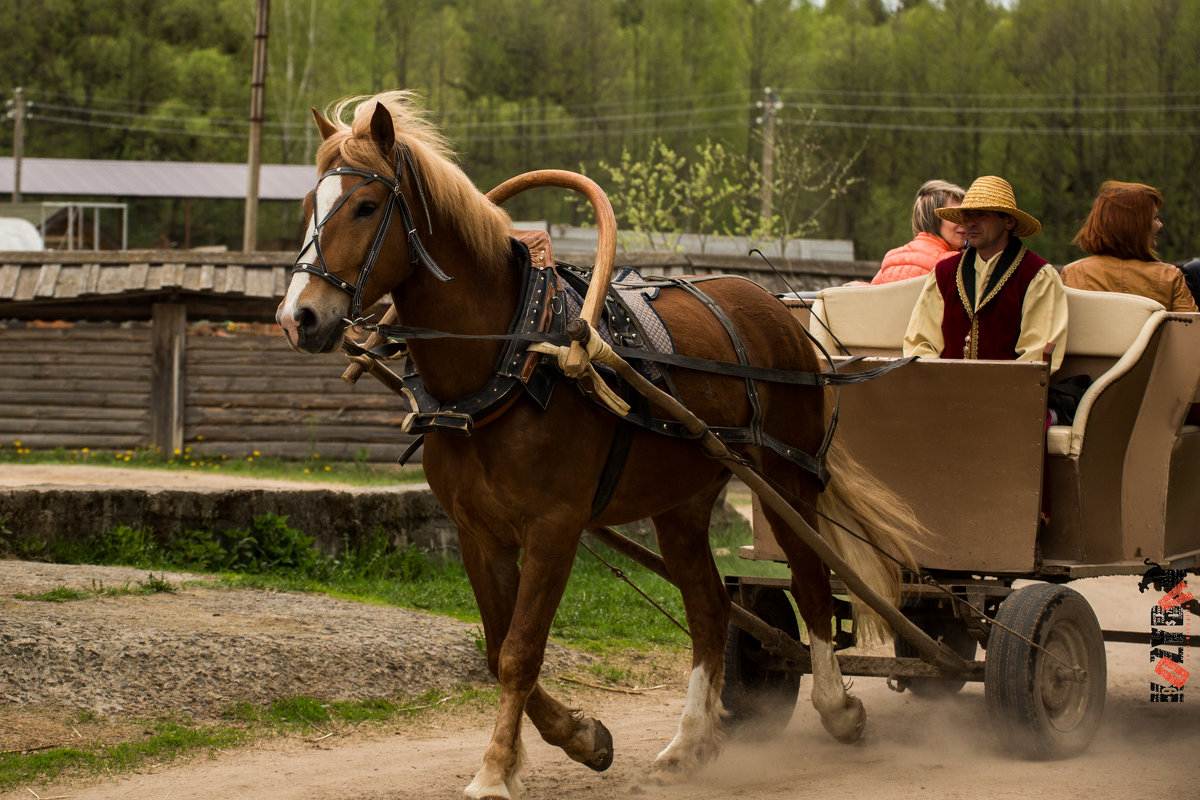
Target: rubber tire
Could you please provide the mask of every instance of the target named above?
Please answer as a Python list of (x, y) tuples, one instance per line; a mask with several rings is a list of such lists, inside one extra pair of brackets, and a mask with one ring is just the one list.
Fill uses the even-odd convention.
[(1018, 589), (1001, 603), (995, 620), (1088, 672), (1081, 681), (1055, 677), (1057, 661), (997, 625), (991, 625), (985, 662), (985, 701), (991, 722), (1005, 748), (1027, 758), (1041, 760), (1066, 759), (1083, 753), (1091, 743), (1102, 717), (1106, 691), (1106, 659), (1102, 631), (1093, 610), (1081, 594), (1069, 588), (1051, 584), (1035, 584)]
[[(758, 639), (730, 624), (724, 655), (725, 674), (722, 692), (722, 702), (727, 713), (725, 728), (742, 738), (764, 739), (776, 736), (786, 727), (796, 707), (802, 674), (798, 671), (765, 667), (758, 658), (762, 651), (762, 646)], [(773, 588), (757, 588), (748, 609), (772, 626), (786, 633), (794, 639), (799, 639), (799, 629), (796, 614), (784, 590)]]
[[(966, 660), (973, 661), (978, 646), (961, 619), (945, 616), (934, 616), (918, 613), (908, 615), (911, 621), (937, 641), (949, 646), (953, 651)], [(911, 678), (907, 687), (915, 696), (927, 699), (937, 699), (952, 696), (961, 690), (967, 681), (959, 679)], [(894, 654), (901, 658), (920, 658), (919, 652), (907, 641), (897, 635), (894, 641)]]

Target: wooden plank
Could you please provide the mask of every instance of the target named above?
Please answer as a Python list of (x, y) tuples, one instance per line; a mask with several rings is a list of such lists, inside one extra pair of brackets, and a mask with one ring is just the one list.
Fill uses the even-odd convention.
[(182, 447), (184, 418), (186, 323), (186, 307), (178, 303), (155, 303), (153, 309), (152, 372), (150, 398), (151, 444), (169, 452)]
[(281, 298), (286, 294), (288, 285), (290, 282), (290, 269), (277, 267), (273, 270), (274, 282), (274, 288), (273, 295)]
[(53, 403), (47, 404), (36, 404), (16, 403), (17, 398), (5, 396), (5, 403), (0, 404), (0, 426), (10, 420), (33, 418), (88, 420), (95, 418), (148, 420), (144, 400), (139, 406), (117, 407), (89, 403), (85, 406), (78, 405), (68, 406)]
[(4, 263), (0, 268), (0, 299), (12, 297), (15, 293), (19, 276), (22, 269), (21, 265), (8, 263)]
[(49, 434), (53, 433), (64, 434), (70, 437), (98, 434), (124, 434), (133, 437), (140, 436), (146, 429), (145, 420), (112, 420), (96, 418), (87, 420), (69, 419), (55, 419), (42, 417), (22, 420), (20, 425), (8, 427), (12, 420), (0, 420), (0, 438), (7, 438), (6, 434), (21, 437), (37, 434)]
[(20, 301), (27, 301), (33, 299), (35, 290), (41, 273), (40, 269), (35, 270), (31, 269), (24, 269), (19, 274), (17, 280), (17, 284), (13, 292), (13, 300)]
[(149, 263), (139, 262), (135, 262), (129, 264), (125, 277), (125, 286), (120, 290), (126, 292), (135, 291), (140, 291), (149, 288), (148, 284), (150, 268)]
[(186, 291), (199, 291), (201, 284), (201, 265), (188, 264), (183, 267), (180, 277), (180, 287)]
[(250, 296), (269, 297), (279, 296), (275, 290), (275, 280), (271, 269), (265, 268), (252, 268), (245, 271), (245, 293)]
[(224, 292), (228, 294), (245, 294), (245, 268), (239, 264), (229, 264), (225, 270), (226, 280)]
[(143, 288), (147, 291), (159, 291), (163, 286), (163, 274), (164, 268), (162, 264), (154, 265), (148, 265), (145, 282)]
[[(39, 383), (15, 389), (5, 389), (1, 386), (6, 402), (19, 403), (31, 406), (50, 407), (56, 405), (78, 406), (80, 395), (79, 391), (66, 392), (43, 389)], [(149, 395), (147, 386), (147, 391), (125, 391), (93, 392), (86, 395), (88, 407), (111, 408), (124, 407), (144, 409), (148, 407)]]
[(85, 277), (83, 265), (68, 265), (62, 267), (55, 286), (53, 296), (60, 299), (77, 297), (82, 291)]
[(56, 283), (61, 269), (61, 264), (55, 263), (43, 265), (38, 275), (37, 281), (33, 289), (32, 297), (53, 297)]
[(82, 295), (92, 295), (98, 293), (99, 280), (101, 269), (100, 265), (96, 263), (88, 263), (84, 265), (85, 278), (82, 283), (81, 292)]
[(183, 276), (185, 269), (185, 265), (181, 263), (163, 263), (161, 266), (161, 273), (160, 288), (165, 289), (182, 287)]
[(214, 288), (214, 277), (216, 269), (214, 265), (206, 263), (199, 266), (199, 277), (198, 290), (203, 291), (212, 291)]
[(112, 450), (143, 449), (148, 447), (148, 440), (144, 431), (140, 433), (116, 434), (72, 434), (70, 442), (64, 442), (64, 433), (29, 433), (20, 437), (23, 446), (35, 449), (52, 449), (56, 447), (62, 447), (73, 450), (83, 448)]
[(47, 394), (67, 395), (77, 404), (85, 399), (105, 395), (116, 395), (128, 393), (139, 393), (144, 387), (126, 379), (97, 379), (93, 377), (55, 376), (33, 381), (26, 379), (19, 379), (6, 375), (0, 375), (0, 391), (6, 394), (18, 392), (29, 391), (31, 386), (37, 386), (38, 390)]
[(36, 352), (6, 351), (0, 347), (0, 365), (21, 366), (35, 364), (52, 364), (61, 371), (77, 368), (94, 373), (102, 371), (127, 373), (139, 370), (149, 370), (150, 366), (149, 352), (144, 355), (121, 353), (100, 353), (91, 349), (71, 351), (51, 357), (47, 351)]
[[(203, 436), (205, 441), (238, 441), (251, 442), (275, 440), (297, 440), (310, 441), (313, 437), (308, 427), (302, 424), (289, 425), (253, 425), (231, 426), (203, 425), (188, 426), (189, 437)], [(340, 442), (363, 444), (377, 443), (384, 444), (393, 444), (402, 433), (398, 427), (382, 426), (361, 426), (352, 428), (340, 429), (335, 433), (326, 433), (318, 429), (315, 439), (322, 442), (323, 435)]]

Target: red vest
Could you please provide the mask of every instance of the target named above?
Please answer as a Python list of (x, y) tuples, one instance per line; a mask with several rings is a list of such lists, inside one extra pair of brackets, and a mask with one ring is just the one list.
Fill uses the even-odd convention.
[[(1021, 330), (1023, 301), (1029, 284), (1047, 261), (1025, 249), (1022, 254), (1017, 253), (1018, 262), (1001, 271), (1001, 283), (988, 292), (974, 315), (974, 321), (963, 300), (964, 295), (973, 304), (975, 290), (973, 281), (964, 282), (958, 266), (965, 253), (955, 253), (939, 261), (935, 268), (936, 278), (943, 301), (942, 331), (944, 344), (941, 358), (954, 359), (970, 358), (996, 360), (1017, 360), (1016, 348)], [(965, 252), (973, 259), (976, 251), (969, 249)], [(1004, 256), (993, 271), (1000, 270)]]

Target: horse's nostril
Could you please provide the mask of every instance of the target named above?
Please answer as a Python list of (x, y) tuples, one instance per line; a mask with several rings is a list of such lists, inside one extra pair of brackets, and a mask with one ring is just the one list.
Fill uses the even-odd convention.
[(295, 311), (295, 319), (297, 324), (297, 328), (303, 330), (308, 330), (315, 326), (316, 322), (316, 314), (310, 308), (302, 306)]

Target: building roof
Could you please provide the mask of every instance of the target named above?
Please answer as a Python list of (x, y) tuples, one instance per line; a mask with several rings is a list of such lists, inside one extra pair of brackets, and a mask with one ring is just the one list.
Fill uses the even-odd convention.
[[(171, 162), (44, 158), (23, 158), (21, 192), (27, 195), (109, 197), (177, 197), (231, 199), (245, 199), (247, 190), (248, 168), (244, 163)], [(263, 164), (260, 171), (259, 196), (261, 200), (300, 200), (315, 184), (317, 177), (315, 166)], [(11, 194), (14, 188), (14, 158), (4, 156), (0, 161), (0, 193)]]

